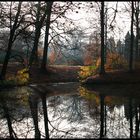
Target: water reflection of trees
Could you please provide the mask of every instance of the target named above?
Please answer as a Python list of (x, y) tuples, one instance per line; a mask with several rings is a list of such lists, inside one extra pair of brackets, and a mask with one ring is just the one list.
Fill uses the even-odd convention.
[[(59, 96), (50, 97), (49, 100), (49, 106), (53, 109), (52, 112), (54, 112), (53, 115), (53, 117), (60, 116), (62, 120), (63, 119), (67, 118), (69, 120), (67, 121), (73, 122), (77, 121), (79, 122), (83, 117), (81, 110), (81, 102), (80, 98), (77, 98), (80, 96), (72, 95), (70, 96), (63, 97)], [(66, 116), (67, 115), (68, 113), (68, 116)], [(63, 111), (63, 115), (62, 113)], [(64, 115), (65, 113), (65, 116)]]
[[(87, 99), (91, 99), (91, 95), (96, 94), (94, 96), (98, 97), (100, 100), (100, 104), (97, 104), (101, 107), (100, 108), (100, 138), (106, 137), (113, 138), (138, 138), (139, 129), (140, 117), (140, 108), (139, 101), (137, 98), (129, 97), (122, 97), (112, 96), (108, 96), (105, 94), (100, 93), (100, 94), (94, 92), (96, 91), (90, 91), (86, 89), (82, 89), (81, 96), (82, 96)], [(96, 98), (92, 98), (94, 103), (96, 103), (97, 105)], [(83, 93), (83, 91), (85, 92), (87, 93)], [(90, 101), (91, 103), (91, 100)]]
[(9, 110), (7, 106), (6, 100), (3, 99), (2, 103), (1, 101), (1, 106), (3, 109), (3, 115), (5, 116), (2, 116), (6, 119), (9, 132), (10, 137), (11, 139), (16, 138), (17, 138), (16, 134), (13, 129), (12, 125), (11, 118)]
[[(18, 93), (14, 95), (13, 93), (10, 95), (8, 93), (4, 98), (3, 96), (4, 100), (0, 101), (0, 109), (2, 117), (1, 118), (2, 122), (4, 119), (4, 117), (7, 121), (7, 123), (1, 123), (2, 128), (5, 128), (5, 130), (0, 130), (0, 134), (3, 131), (7, 132), (6, 136), (2, 135), (1, 134), (2, 137), (19, 138), (47, 138), (51, 137), (54, 133), (55, 132), (56, 134), (61, 133), (63, 134), (58, 137), (65, 137), (68, 133), (70, 136), (70, 131), (73, 129), (64, 130), (63, 128), (59, 128), (59, 123), (53, 125), (53, 121), (48, 119), (48, 114), (47, 100), (46, 93), (34, 92), (30, 94), (25, 94), (26, 97), (21, 97), (25, 95), (21, 93), (21, 91), (17, 91), (20, 93)], [(68, 108), (64, 108), (64, 112), (63, 111), (61, 107), (59, 108), (58, 106), (58, 109), (60, 121), (64, 119), (64, 115), (62, 115), (65, 112), (70, 112), (69, 116), (66, 117), (69, 118), (69, 122), (71, 122), (72, 118), (76, 119), (76, 116), (79, 117), (78, 113), (80, 104), (78, 108), (77, 103), (79, 102), (72, 97), (70, 102)], [(59, 104), (59, 97), (57, 102), (55, 99), (56, 104), (57, 103), (56, 108)], [(48, 113), (51, 113), (55, 112), (58, 118), (58, 114), (56, 109), (55, 111)], [(9, 133), (6, 128), (7, 127), (4, 126), (8, 126), (9, 130)], [(20, 127), (24, 127), (20, 130), (19, 129)], [(28, 120), (30, 120), (30, 123), (28, 123)], [(2, 96), (5, 95), (3, 92)], [(52, 101), (55, 101), (53, 99), (51, 102), (52, 105)], [(67, 105), (66, 101), (64, 104)], [(12, 95), (13, 95), (12, 99), (11, 96)], [(27, 90), (26, 93), (28, 93)], [(7, 99), (10, 98), (9, 100)]]
[(5, 138), (98, 138), (102, 138), (106, 137), (111, 138), (138, 138), (139, 133), (140, 117), (140, 106), (138, 98), (130, 97), (124, 97), (110, 96), (100, 93), (92, 92), (86, 89), (80, 88), (78, 91), (80, 95), (76, 94), (67, 94), (63, 96), (59, 95), (48, 97), (48, 93), (29, 91), (25, 88), (19, 89), (18, 94), (13, 92), (5, 93), (0, 94), (0, 126), (1, 124), (0, 133), (0, 137)]
[[(47, 98), (45, 94), (39, 94), (39, 96), (37, 99), (33, 95), (29, 98), (32, 103), (30, 103), (31, 110), (32, 114), (32, 117), (34, 121), (35, 133), (35, 138), (40, 138), (40, 133), (38, 121), (38, 116), (37, 112), (41, 109), (38, 110), (38, 98), (40, 98), (42, 105), (42, 115), (44, 115), (44, 119), (45, 133), (43, 137), (65, 138), (70, 137), (76, 137), (75, 133), (77, 132), (77, 136), (80, 132), (84, 134), (83, 130), (88, 132), (83, 136), (86, 137), (93, 137), (100, 137), (100, 138), (104, 137), (119, 138), (138, 137), (139, 125), (139, 110), (138, 105), (135, 100), (131, 101), (129, 98), (125, 98), (121, 99), (117, 97), (106, 96), (102, 94), (93, 95), (88, 95), (88, 97), (86, 92), (85, 97), (87, 97), (86, 101), (82, 98), (77, 95), (55, 96)], [(48, 102), (48, 106), (46, 105), (46, 101)], [(67, 123), (64, 126), (63, 122)], [(84, 125), (89, 126), (89, 128), (84, 126)], [(81, 125), (81, 128), (77, 127)], [(78, 131), (79, 128), (79, 132)]]
[[(58, 138), (67, 137), (65, 136), (70, 135), (70, 137), (75, 130), (75, 127), (71, 127), (73, 126), (71, 124), (76, 122), (79, 123), (80, 123), (84, 116), (82, 113), (84, 113), (81, 111), (82, 105), (81, 107), (81, 102), (80, 98), (77, 98), (80, 96), (74, 95), (67, 95), (65, 96), (54, 96), (49, 98), (48, 101), (48, 107), (50, 108), (49, 110), (49, 114), (51, 114), (51, 120), (52, 124), (55, 128), (55, 131), (51, 131), (52, 137), (60, 137)], [(65, 126), (64, 123), (62, 127), (62, 122), (64, 122), (67, 121)], [(66, 125), (68, 125), (70, 126), (68, 129)]]
[(35, 138), (40, 138), (40, 132), (38, 124), (38, 100), (34, 98), (37, 96), (33, 97), (35, 96), (29, 96), (29, 102), (31, 113), (33, 120), (35, 131)]
[[(12, 91), (6, 91), (0, 94), (0, 125), (1, 123), (0, 136), (2, 138), (45, 138), (49, 138), (48, 129), (47, 109), (46, 102), (46, 95), (43, 95), (43, 93), (40, 97), (39, 94), (32, 94), (33, 90), (29, 89), (26, 87), (24, 89), (24, 86), (22, 90), (22, 88), (18, 88)], [(45, 134), (43, 133), (41, 129), (42, 129), (39, 123), (42, 121), (42, 114), (44, 118), (44, 122)], [(42, 104), (42, 110), (41, 108), (40, 101)]]
[(125, 109), (125, 115), (128, 121), (129, 119), (130, 123), (130, 138), (138, 138), (138, 135), (140, 123), (140, 107), (139, 100), (137, 99), (135, 99), (131, 97), (129, 97), (127, 103), (124, 105)]
[[(2, 91), (0, 94), (0, 123), (1, 127), (0, 132), (0, 137), (3, 138), (26, 138), (30, 136), (30, 135), (33, 131), (33, 129), (30, 117), (29, 109), (26, 103), (25, 104), (25, 100), (27, 100), (27, 94), (23, 94), (26, 93), (27, 93), (27, 89), (20, 88), (20, 90), (19, 90), (21, 94), (18, 93), (18, 95), (15, 91), (15, 90), (18, 92), (18, 89), (12, 90), (10, 90)], [(22, 128), (26, 126), (26, 131)]]

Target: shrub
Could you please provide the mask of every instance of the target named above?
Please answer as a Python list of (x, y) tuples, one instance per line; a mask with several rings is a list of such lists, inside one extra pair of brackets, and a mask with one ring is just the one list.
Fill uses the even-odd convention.
[(23, 85), (27, 84), (29, 80), (29, 76), (28, 69), (26, 68), (23, 69), (18, 71), (16, 75), (16, 78), (17, 84), (22, 85)]
[(6, 79), (6, 82), (9, 83), (13, 83), (13, 85), (26, 85), (29, 81), (29, 76), (28, 69), (26, 68), (22, 69), (18, 71), (17, 70), (16, 76), (11, 76)]
[(96, 74), (95, 73), (96, 66), (82, 66), (81, 65), (80, 70), (78, 73), (78, 77), (80, 82), (84, 82), (84, 80), (88, 77), (94, 75), (92, 74)]

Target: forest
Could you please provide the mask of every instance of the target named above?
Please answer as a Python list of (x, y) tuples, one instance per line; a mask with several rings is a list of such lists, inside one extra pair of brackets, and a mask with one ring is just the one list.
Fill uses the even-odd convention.
[[(1, 26), (0, 45), (0, 51), (1, 73), (0, 75), (1, 81), (6, 81), (10, 83), (11, 80), (18, 83), (26, 81), (30, 81), (36, 75), (40, 76), (39, 73), (45, 72), (45, 75), (54, 71), (59, 75), (61, 70), (64, 72), (72, 66), (74, 66), (69, 71), (76, 71), (81, 80), (86, 79), (87, 77), (99, 74), (103, 76), (106, 72), (120, 70), (132, 72), (135, 70), (139, 69), (140, 48), (139, 43), (139, 2), (113, 2), (114, 5), (108, 2), (54, 2), (56, 1), (48, 2), (42, 2), (1, 2), (1, 13), (0, 22)], [(88, 16), (87, 22), (89, 23), (83, 26), (74, 19), (70, 15), (76, 16), (76, 14), (84, 12), (85, 10)], [(129, 23), (125, 31), (118, 25), (117, 21), (122, 19), (116, 16), (124, 12), (124, 20), (124, 21), (129, 19)], [(129, 15), (125, 20), (125, 15)], [(64, 73), (65, 78), (68, 74)], [(115, 37), (119, 34), (119, 38)], [(55, 69), (60, 67), (60, 69)], [(76, 19), (80, 21), (80, 19)], [(37, 71), (37, 73), (33, 72)]]
[[(71, 138), (80, 137), (78, 131), (82, 132), (84, 138), (98, 137), (103, 138), (119, 138), (119, 136), (125, 138), (138, 138), (140, 134), (139, 128), (140, 124), (139, 86), (140, 80), (140, 1), (111, 1), (47, 1), (1, 1), (0, 4), (0, 120), (2, 120), (1, 126), (4, 126), (0, 131), (0, 138), (22, 138), (23, 134), (16, 133), (16, 127), (11, 125), (25, 118), (32, 118), (34, 130), (34, 138)], [(98, 129), (92, 136), (94, 128), (88, 128), (87, 125), (92, 125), (86, 122), (85, 128), (81, 127), (86, 130), (86, 135), (82, 129), (78, 130), (75, 125), (66, 132), (61, 129), (50, 121), (55, 118), (64, 120), (66, 117), (69, 123), (65, 126), (73, 125), (73, 122), (79, 122), (87, 118), (93, 120)], [(112, 131), (117, 128), (111, 121), (121, 122), (121, 115), (126, 123), (121, 127), (124, 127), (126, 134), (118, 134)], [(42, 114), (44, 118), (44, 122), (43, 132), (41, 132), (40, 125)], [(7, 131), (5, 128), (4, 117), (7, 121)], [(125, 114), (118, 115), (119, 111)], [(115, 107), (119, 110), (118, 112), (114, 109)], [(89, 111), (89, 116), (85, 114)], [(114, 118), (111, 116), (114, 112)], [(15, 99), (15, 103), (11, 102)], [(12, 112), (16, 108), (15, 113)], [(25, 134), (24, 139), (28, 135)], [(95, 120), (98, 120), (97, 125)], [(110, 129), (111, 126), (115, 129)], [(74, 128), (77, 133), (74, 133)], [(31, 132), (28, 129), (27, 133)], [(116, 113), (118, 116), (115, 118)], [(110, 127), (108, 121), (110, 121)], [(121, 108), (123, 105), (124, 109)], [(20, 117), (20, 112), (22, 112)], [(62, 115), (64, 113), (65, 117)]]

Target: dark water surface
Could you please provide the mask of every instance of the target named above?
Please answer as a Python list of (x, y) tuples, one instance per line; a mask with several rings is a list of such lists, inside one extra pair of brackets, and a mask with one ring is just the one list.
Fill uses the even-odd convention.
[(140, 119), (140, 94), (139, 85), (104, 85), (88, 87), (84, 88), (77, 83), (61, 83), (49, 85), (47, 84), (33, 85), (22, 87), (17, 87), (13, 89), (8, 89), (0, 91), (0, 138), (54, 138), (72, 138), (70, 139), (79, 138), (99, 138), (103, 137), (112, 139), (113, 138), (134, 138), (139, 137), (140, 133), (139, 129)]

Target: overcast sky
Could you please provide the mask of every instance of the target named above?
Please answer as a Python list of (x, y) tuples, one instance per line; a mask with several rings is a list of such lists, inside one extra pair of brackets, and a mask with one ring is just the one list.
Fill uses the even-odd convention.
[[(114, 36), (115, 39), (119, 39), (119, 37), (122, 41), (124, 38), (124, 37), (126, 34), (130, 29), (130, 22), (131, 24), (130, 15), (128, 12), (124, 12), (125, 8), (125, 6), (123, 6), (127, 4), (127, 2), (118, 2), (118, 12), (117, 12), (115, 20), (113, 24), (115, 27), (113, 31), (109, 32), (108, 36)], [(74, 12), (72, 12), (67, 16), (75, 20), (75, 23), (79, 24), (80, 27), (86, 28), (90, 27), (92, 33), (94, 27), (95, 28), (96, 28), (95, 25), (93, 24), (97, 23), (99, 24), (96, 26), (100, 27), (100, 24), (98, 20), (96, 20), (100, 18), (99, 11), (95, 11), (93, 7), (93, 9), (86, 9), (80, 8), (82, 9), (78, 10), (78, 13)], [(106, 2), (108, 9), (109, 7), (108, 14), (108, 22), (109, 24), (112, 20), (114, 16), (114, 10), (111, 8), (116, 8), (116, 4), (117, 2), (113, 1), (115, 2)], [(93, 25), (93, 28), (91, 27), (92, 25), (88, 22), (90, 21)], [(87, 3), (85, 2), (84, 2), (82, 3)]]

